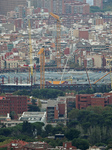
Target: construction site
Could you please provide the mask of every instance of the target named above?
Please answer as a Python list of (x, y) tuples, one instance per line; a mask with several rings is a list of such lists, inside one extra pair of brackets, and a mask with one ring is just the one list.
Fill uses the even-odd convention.
[[(1, 92), (12, 92), (18, 90), (25, 89), (29, 90), (34, 88), (38, 88), (42, 89), (47, 88), (51, 88), (65, 90), (67, 89), (72, 90), (77, 90), (84, 89), (89, 87), (91, 88), (95, 86), (96, 87), (103, 86), (101, 85), (106, 85), (110, 88), (112, 87), (111, 84), (112, 86), (111, 68), (108, 72), (104, 72), (98, 71), (97, 72), (89, 71), (86, 67), (84, 71), (80, 71), (70, 70), (70, 68), (67, 68), (67, 64), (69, 59), (69, 55), (67, 58), (65, 64), (65, 66), (61, 67), (61, 58), (63, 57), (63, 53), (61, 50), (61, 43), (60, 45), (61, 37), (61, 20), (59, 16), (54, 14), (51, 11), (50, 16), (53, 17), (56, 21), (56, 58), (55, 56), (56, 64), (56, 68), (49, 69), (49, 67), (47, 67), (48, 72), (46, 71), (45, 62), (45, 44), (43, 45), (37, 53), (37, 55), (39, 58), (39, 67), (38, 69), (34, 67), (34, 65), (32, 61), (32, 51), (33, 53), (31, 34), (31, 28), (30, 19), (28, 20), (29, 36), (29, 55), (30, 61), (29, 65), (20, 66), (16, 69), (15, 68), (15, 72), (11, 72), (5, 73), (2, 72), (0, 75), (0, 88)], [(19, 69), (24, 70), (20, 72), (16, 70)], [(27, 73), (25, 70), (27, 67)], [(55, 72), (52, 71), (55, 70)]]

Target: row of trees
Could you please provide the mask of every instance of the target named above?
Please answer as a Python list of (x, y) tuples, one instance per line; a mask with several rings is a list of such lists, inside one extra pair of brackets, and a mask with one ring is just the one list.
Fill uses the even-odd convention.
[[(73, 90), (72, 91), (68, 89), (69, 90), (61, 91), (63, 90), (49, 89), (35, 89), (31, 91), (23, 90), (14, 92), (13, 94), (16, 95), (21, 95), (32, 96), (36, 98), (43, 99), (54, 99), (58, 97), (59, 96), (65, 96), (66, 91), (67, 92), (69, 93), (80, 94), (91, 94), (99, 92), (104, 93), (108, 92), (111, 90), (105, 85), (103, 85), (98, 87), (94, 85), (94, 86), (91, 87), (93, 88), (85, 88), (87, 89), (77, 91)], [(2, 94), (3, 96), (3, 93)]]
[(57, 98), (59, 96), (64, 96), (65, 94), (63, 91), (54, 89), (35, 89), (31, 91), (23, 90), (14, 92), (14, 95), (22, 95), (33, 96), (40, 99), (46, 99)]

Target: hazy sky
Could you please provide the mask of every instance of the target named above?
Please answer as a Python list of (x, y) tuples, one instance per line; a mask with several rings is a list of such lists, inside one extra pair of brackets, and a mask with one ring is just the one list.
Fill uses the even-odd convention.
[(85, 1), (91, 5), (93, 4), (93, 0), (87, 0)]

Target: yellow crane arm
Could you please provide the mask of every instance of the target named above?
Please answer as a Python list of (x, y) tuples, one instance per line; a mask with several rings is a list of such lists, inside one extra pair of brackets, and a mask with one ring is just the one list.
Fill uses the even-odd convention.
[(38, 51), (38, 55), (40, 55), (44, 52), (44, 48), (41, 48), (39, 52)]
[(59, 21), (60, 17), (57, 15), (56, 15), (51, 12), (49, 14), (53, 17)]
[(92, 89), (91, 82), (90, 84), (89, 76), (87, 71), (87, 67), (86, 69), (86, 72), (89, 84), (91, 89)]
[(32, 47), (31, 34), (31, 29), (30, 18), (28, 22), (29, 32), (29, 42), (30, 54), (30, 64), (31, 72), (31, 76), (33, 76), (33, 72), (32, 59)]
[(102, 77), (93, 83), (94, 84), (95, 84), (103, 78), (109, 74), (111, 73), (109, 72)]
[(72, 79), (66, 79), (66, 81), (71, 81), (71, 85), (72, 83)]

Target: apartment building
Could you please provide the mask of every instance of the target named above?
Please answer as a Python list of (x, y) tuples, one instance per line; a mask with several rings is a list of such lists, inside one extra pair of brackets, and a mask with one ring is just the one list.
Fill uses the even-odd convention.
[(103, 8), (103, 0), (94, 0), (93, 3), (94, 6), (99, 6), (97, 7)]
[(112, 94), (110, 93), (103, 93), (105, 94), (101, 93), (96, 93), (94, 94), (82, 94), (76, 95), (76, 109), (83, 109), (89, 106), (100, 106), (104, 107), (110, 105), (112, 105)]
[(10, 69), (17, 68), (19, 64), (18, 65), (18, 60), (14, 59), (6, 59), (5, 62), (5, 66), (3, 66), (7, 69)]
[(14, 10), (16, 6), (17, 7), (19, 5), (24, 5), (25, 7), (26, 3), (26, 0), (0, 0), (0, 14), (7, 15), (7, 12)]
[(20, 96), (8, 94), (4, 96), (0, 96), (0, 115), (6, 116), (8, 112), (9, 113), (13, 111), (15, 112), (16, 118), (18, 114), (21, 114), (25, 111), (27, 111), (27, 97), (25, 96)]
[(80, 14), (89, 14), (90, 10), (90, 8), (89, 4), (79, 2), (69, 3), (71, 2), (67, 2), (65, 3), (64, 4), (64, 14), (73, 14), (71, 15)]
[(63, 10), (64, 6), (64, 0), (51, 0), (51, 12), (58, 14), (63, 14), (64, 12), (64, 8)]
[(47, 122), (53, 121), (54, 119), (58, 119), (59, 116), (58, 111), (58, 105), (57, 101), (53, 100), (49, 100), (47, 106)]
[(73, 108), (75, 108), (75, 97), (73, 96), (68, 96), (64, 97), (58, 97), (57, 100), (49, 100), (47, 104), (47, 112), (46, 110), (47, 114), (47, 122), (56, 122), (60, 121), (63, 122), (67, 121), (67, 113)]

